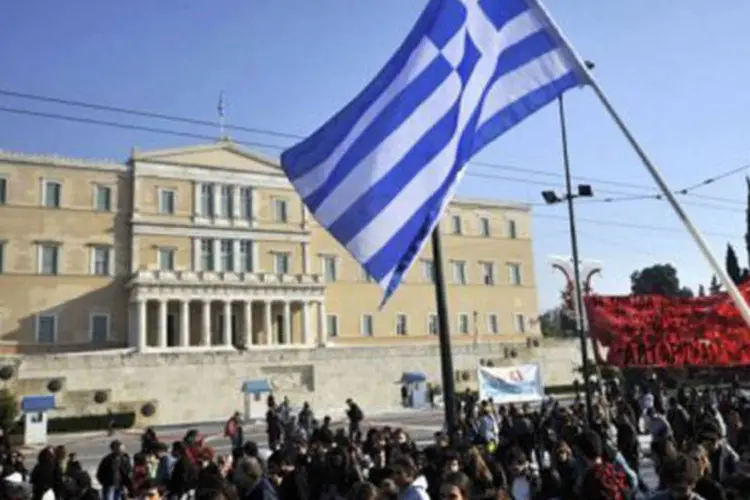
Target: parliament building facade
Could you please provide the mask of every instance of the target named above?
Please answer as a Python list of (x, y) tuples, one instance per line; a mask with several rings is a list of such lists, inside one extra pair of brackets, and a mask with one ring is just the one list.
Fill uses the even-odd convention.
[[(428, 244), (399, 289), (381, 311), (382, 291), (308, 213), (276, 162), (248, 151), (226, 139), (215, 144), (149, 152), (134, 152), (124, 164), (0, 152), (0, 353), (55, 353), (109, 349), (152, 351), (209, 350), (437, 343), (437, 321), (433, 286), (434, 268)], [(451, 204), (441, 222), (452, 336), (457, 343), (515, 342), (539, 334), (537, 300), (533, 269), (530, 209), (524, 205), (486, 200), (460, 200)]]

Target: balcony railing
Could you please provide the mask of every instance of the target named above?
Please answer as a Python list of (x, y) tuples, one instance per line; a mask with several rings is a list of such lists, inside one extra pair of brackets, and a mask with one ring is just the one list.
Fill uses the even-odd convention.
[(132, 276), (131, 285), (140, 285), (145, 284), (156, 285), (160, 284), (191, 285), (209, 285), (250, 286), (254, 285), (297, 286), (301, 285), (316, 286), (323, 286), (325, 282), (322, 275), (306, 274), (286, 274), (264, 273), (219, 271), (174, 271), (152, 270), (139, 270)]

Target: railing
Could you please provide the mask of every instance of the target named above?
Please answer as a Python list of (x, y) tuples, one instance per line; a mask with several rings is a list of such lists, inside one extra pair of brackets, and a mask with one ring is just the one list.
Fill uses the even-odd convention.
[(140, 270), (133, 274), (132, 284), (163, 284), (197, 285), (216, 284), (239, 285), (324, 285), (323, 276), (312, 274), (287, 274), (217, 271), (174, 271), (152, 270)]

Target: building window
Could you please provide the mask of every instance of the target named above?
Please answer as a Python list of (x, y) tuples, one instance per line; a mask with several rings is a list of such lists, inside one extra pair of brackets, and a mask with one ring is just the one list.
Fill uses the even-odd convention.
[(453, 279), (455, 284), (462, 285), (466, 285), (468, 281), (467, 278), (466, 265), (466, 261), (452, 261)]
[(241, 240), (240, 243), (239, 250), (240, 254), (238, 258), (239, 265), (237, 271), (242, 272), (253, 272), (253, 242), (250, 240)]
[(396, 316), (396, 322), (395, 326), (396, 334), (400, 336), (404, 336), (408, 334), (408, 329), (407, 316), (399, 312)]
[(508, 238), (513, 239), (517, 239), (518, 236), (517, 231), (517, 224), (515, 220), (509, 219), (507, 222), (507, 234)]
[(338, 326), (338, 315), (327, 315), (327, 331), (329, 337), (338, 337), (339, 333)]
[(201, 184), (200, 199), (201, 214), (205, 217), (214, 217), (214, 186), (210, 184)]
[(467, 335), (469, 334), (469, 318), (468, 314), (464, 313), (458, 313), (458, 331), (460, 334)]
[(175, 191), (168, 189), (159, 189), (158, 194), (158, 213), (162, 215), (174, 215), (175, 211)]
[(491, 232), (490, 219), (487, 217), (480, 217), (479, 221), (480, 231), (480, 235), (483, 237), (491, 237)]
[(234, 262), (233, 241), (228, 239), (224, 239), (220, 241), (220, 271), (234, 271)]
[(240, 190), (240, 217), (245, 220), (252, 220), (253, 216), (253, 203), (252, 188), (248, 187), (241, 187)]
[(481, 262), (480, 264), (482, 272), (482, 276), (483, 284), (486, 285), (491, 286), (495, 284), (494, 271), (494, 263), (490, 262)]
[(288, 222), (288, 204), (286, 200), (278, 198), (273, 200), (273, 215), (275, 222), (285, 223)]
[(175, 268), (175, 260), (176, 250), (173, 248), (159, 248), (158, 250), (157, 259), (158, 269), (162, 271), (173, 271)]
[(59, 270), (59, 245), (50, 243), (51, 244), (43, 244), (39, 245), (38, 254), (38, 273), (45, 275), (57, 275)]
[(105, 344), (109, 341), (110, 321), (110, 317), (108, 314), (100, 313), (93, 313), (90, 317), (90, 338), (93, 344)]
[(52, 344), (56, 343), (58, 326), (57, 321), (57, 316), (53, 314), (41, 314), (36, 317), (36, 339), (39, 344)]
[(91, 274), (98, 276), (108, 276), (112, 274), (112, 247), (100, 245), (98, 246), (93, 246), (91, 250)]
[(334, 256), (321, 256), (321, 263), (322, 273), (327, 283), (333, 283), (337, 281), (338, 275), (337, 258)]
[(0, 205), (5, 205), (7, 202), (7, 189), (8, 183), (6, 178), (0, 177)]
[(0, 241), (0, 274), (3, 274), (5, 271), (5, 258), (6, 242), (4, 241)]
[(61, 183), (56, 181), (44, 181), (43, 186), (43, 191), (42, 195), (43, 206), (49, 208), (59, 208), (61, 203)]
[(229, 218), (233, 213), (233, 187), (229, 185), (220, 185), (220, 213), (218, 214), (220, 218)]
[(424, 259), (426, 260), (422, 260), (422, 272), (424, 281), (428, 283), (434, 283), (436, 278), (435, 273), (435, 269), (434, 262), (431, 260)]
[(518, 286), (522, 285), (522, 280), (521, 265), (517, 263), (509, 263), (508, 265), (509, 281), (511, 285)]
[(522, 314), (514, 314), (514, 328), (516, 333), (522, 334), (526, 333), (526, 317)]
[(487, 318), (488, 322), (488, 332), (492, 334), (499, 334), (499, 323), (497, 314), (493, 313), (489, 313)]
[(94, 206), (95, 210), (100, 211), (111, 211), (111, 197), (112, 191), (110, 187), (101, 185), (95, 185), (94, 188)]
[(280, 275), (284, 275), (289, 273), (289, 269), (290, 257), (289, 253), (282, 252), (278, 252), (273, 254), (274, 267), (274, 272)]
[(438, 318), (437, 314), (433, 313), (428, 313), (428, 334), (433, 336), (438, 335), (439, 331), (439, 325)]
[(374, 320), (372, 314), (363, 314), (361, 320), (361, 335), (367, 337), (372, 337), (374, 334)]
[(214, 271), (214, 256), (213, 239), (201, 239), (201, 271)]
[(462, 220), (460, 215), (453, 215), (451, 218), (451, 232), (456, 235), (461, 235), (462, 233)]

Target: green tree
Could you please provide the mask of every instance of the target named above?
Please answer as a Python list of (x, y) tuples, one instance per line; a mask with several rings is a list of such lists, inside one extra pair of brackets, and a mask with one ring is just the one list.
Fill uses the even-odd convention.
[(726, 272), (735, 284), (739, 284), (743, 281), (747, 274), (747, 270), (743, 271), (740, 266), (736, 253), (732, 245), (728, 243), (726, 253), (725, 264)]
[(567, 333), (563, 327), (562, 316), (564, 315), (560, 308), (556, 308), (547, 311), (539, 317), (540, 323), (541, 334), (546, 337), (554, 337), (558, 338), (567, 336)]
[(717, 277), (715, 276), (716, 275), (712, 276), (711, 281), (709, 287), (709, 294), (711, 295), (715, 295), (719, 293), (721, 293), (721, 285)]
[(2, 428), (4, 435), (8, 436), (9, 431), (14, 425), (18, 417), (19, 413), (18, 403), (15, 395), (11, 391), (6, 388), (2, 388), (0, 391), (0, 428)]
[(645, 295), (652, 294), (661, 295), (669, 297), (693, 297), (693, 292), (689, 288), (680, 286), (677, 270), (670, 264), (657, 264), (638, 271), (634, 271), (631, 275), (631, 292), (635, 295)]

